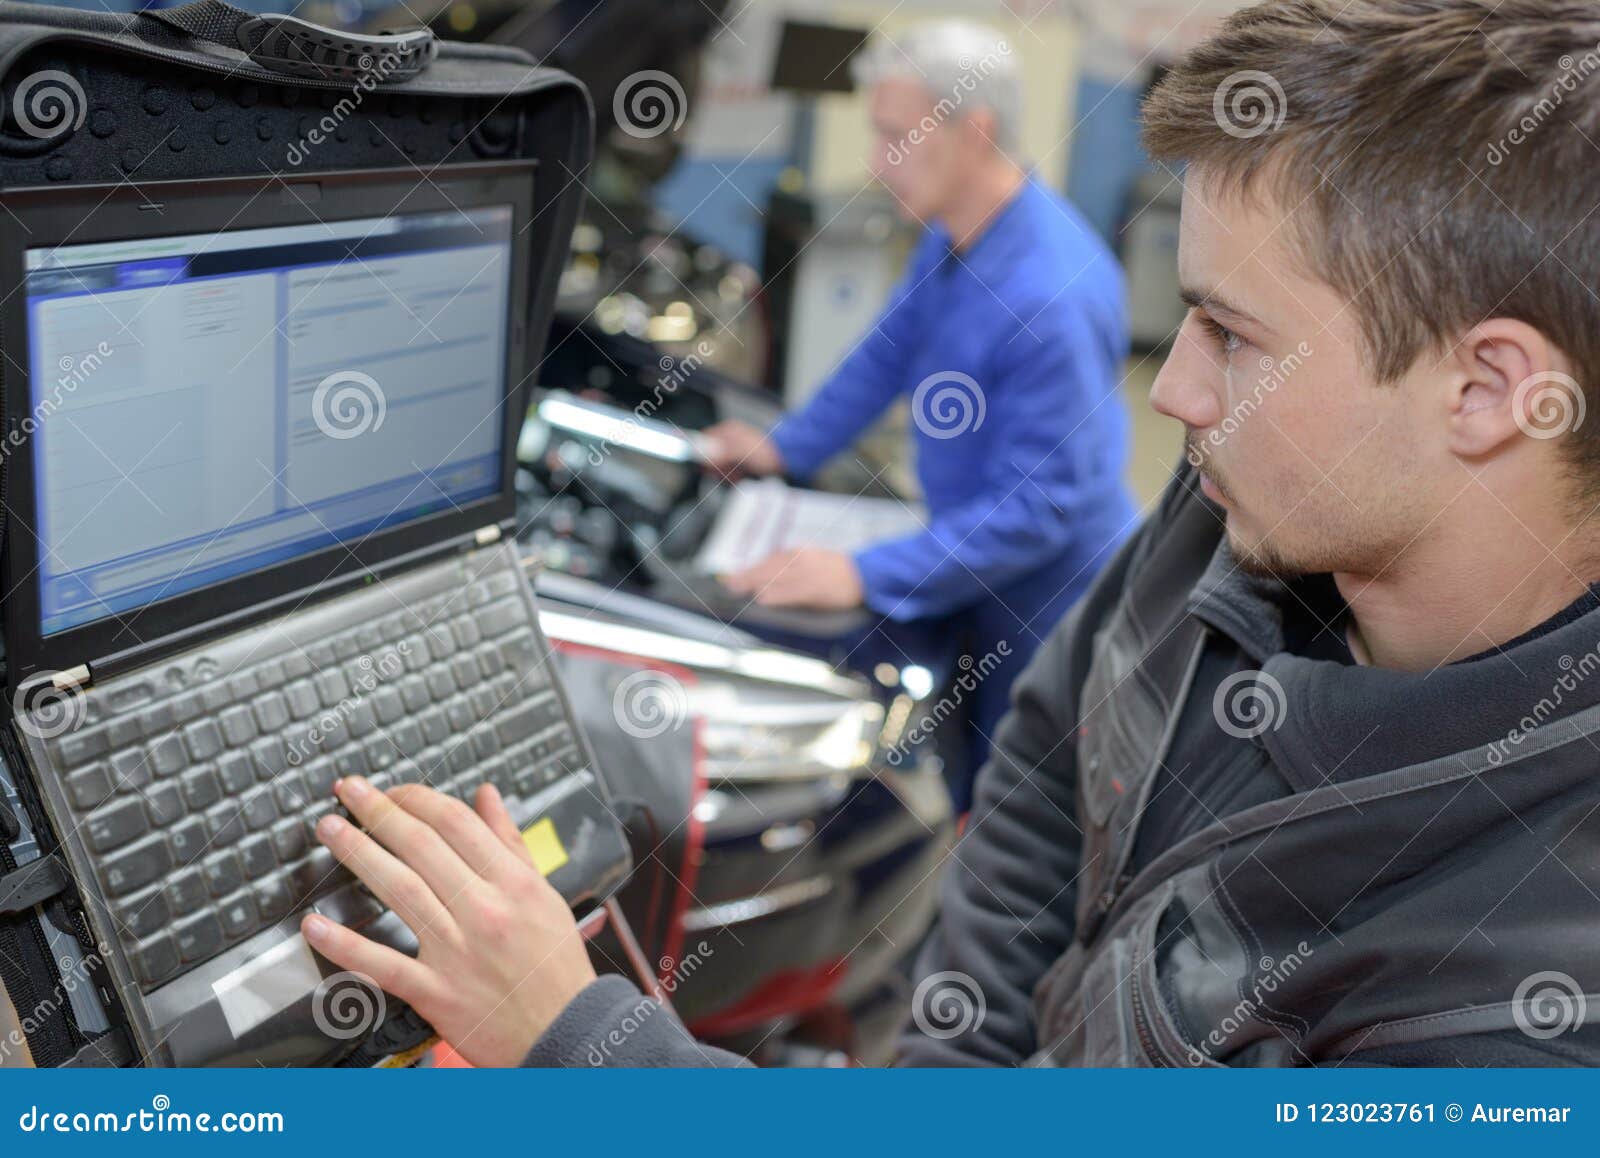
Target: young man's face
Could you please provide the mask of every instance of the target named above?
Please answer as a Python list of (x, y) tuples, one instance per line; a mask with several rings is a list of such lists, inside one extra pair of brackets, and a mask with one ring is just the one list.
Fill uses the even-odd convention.
[(1202, 175), (1190, 175), (1183, 199), (1179, 261), (1181, 286), (1192, 308), (1152, 389), (1151, 404), (1187, 426), (1188, 458), (1201, 469), (1204, 491), (1224, 509), (1231, 546), (1244, 567), (1283, 575), (1328, 572), (1374, 575), (1391, 566), (1426, 527), (1443, 487), (1436, 391), (1427, 388), (1425, 359), (1401, 382), (1377, 385), (1363, 362), (1356, 313), (1342, 296), (1303, 269), (1285, 213), (1262, 196), (1253, 203), (1209, 188)]

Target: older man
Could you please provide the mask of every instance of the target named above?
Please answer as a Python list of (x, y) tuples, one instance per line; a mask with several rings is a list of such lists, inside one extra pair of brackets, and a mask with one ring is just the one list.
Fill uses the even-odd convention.
[[(1068, 203), (1030, 177), (1016, 161), (1021, 81), (1011, 47), (985, 28), (952, 22), (920, 26), (896, 43), (882, 43), (861, 62), (876, 142), (871, 168), (908, 216), (927, 227), (906, 271), (879, 320), (808, 403), (768, 434), (740, 422), (723, 422), (706, 432), (711, 464), (729, 474), (785, 474), (803, 479), (851, 443), (898, 398), (910, 399), (918, 475), (930, 517), (922, 531), (849, 554), (822, 548), (781, 553), (725, 581), (737, 592), (772, 606), (844, 608), (861, 604), (894, 622), (931, 622), (932, 635), (992, 658), (974, 704), (973, 771), (1005, 706), (1012, 678), (1131, 528), (1135, 512), (1123, 483), (1128, 419), (1116, 385), (1127, 349), (1121, 273), (1111, 253)], [(966, 806), (967, 784), (956, 782), (957, 804)]]

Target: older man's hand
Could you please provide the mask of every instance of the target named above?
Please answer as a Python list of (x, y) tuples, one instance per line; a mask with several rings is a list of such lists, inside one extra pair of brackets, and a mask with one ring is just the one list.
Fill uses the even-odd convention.
[(722, 577), (721, 583), (736, 595), (752, 596), (755, 602), (765, 606), (836, 610), (854, 608), (863, 602), (863, 587), (859, 572), (852, 558), (845, 553), (815, 548), (803, 548), (774, 553), (750, 568)]
[(377, 985), (411, 1005), (468, 1061), (477, 1066), (515, 1066), (572, 999), (595, 978), (581, 935), (565, 901), (538, 871), (496, 789), (486, 784), (478, 790), (475, 809), (425, 786), (403, 785), (381, 793), (362, 777), (350, 777), (335, 784), (335, 793), (361, 827), (332, 815), (317, 825), (318, 838), (416, 933), (421, 948), (415, 960), (318, 915), (305, 916), (301, 928), (309, 943), (337, 966), (369, 976)]

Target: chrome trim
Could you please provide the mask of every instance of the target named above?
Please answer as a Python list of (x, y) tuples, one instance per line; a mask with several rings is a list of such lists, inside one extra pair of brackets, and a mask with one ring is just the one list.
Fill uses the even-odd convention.
[(732, 926), (767, 917), (779, 912), (794, 908), (827, 895), (835, 888), (832, 878), (819, 876), (785, 884), (752, 896), (691, 909), (684, 914), (682, 924), (685, 932), (693, 933)]
[(695, 667), (715, 670), (756, 680), (813, 688), (858, 701), (865, 699), (862, 682), (841, 676), (827, 663), (784, 651), (765, 648), (734, 648), (706, 643), (645, 629), (598, 621), (541, 608), (541, 624), (552, 639)]

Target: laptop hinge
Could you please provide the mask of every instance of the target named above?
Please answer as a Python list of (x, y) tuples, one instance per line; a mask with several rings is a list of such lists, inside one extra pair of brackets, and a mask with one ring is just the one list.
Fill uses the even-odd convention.
[(69, 669), (55, 673), (51, 678), (51, 683), (57, 690), (66, 691), (71, 689), (87, 687), (91, 681), (91, 673), (88, 664), (81, 664)]
[(72, 880), (61, 860), (52, 854), (31, 861), (0, 877), (0, 917), (22, 913), (65, 890)]
[(475, 530), (474, 538), (477, 545), (482, 546), (499, 541), (502, 535), (501, 528), (495, 523)]

